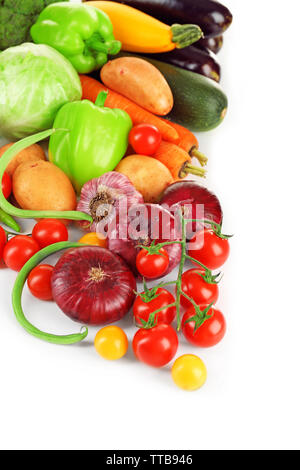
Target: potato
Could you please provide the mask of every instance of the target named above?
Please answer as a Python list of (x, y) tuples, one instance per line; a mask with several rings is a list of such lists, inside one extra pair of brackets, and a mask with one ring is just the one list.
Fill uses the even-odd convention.
[(142, 59), (134, 57), (121, 57), (108, 62), (101, 70), (101, 80), (107, 87), (117, 92), (131, 100), (145, 109), (155, 114), (162, 116), (166, 115), (172, 110), (174, 102), (172, 92), (165, 78), (158, 69), (148, 62)]
[(27, 162), (18, 166), (13, 176), (13, 193), (17, 202), (22, 209), (31, 210), (45, 210), (66, 211), (75, 210), (77, 202), (75, 192), (71, 183), (67, 176), (58, 167), (51, 163), (40, 160), (35, 162)]
[(173, 183), (173, 179), (171, 174), (167, 167), (166, 167), (159, 161), (147, 156), (139, 155), (132, 155), (123, 159), (114, 170), (127, 176), (134, 186), (143, 196), (145, 202), (152, 203), (157, 203), (159, 200), (166, 187)]
[[(37, 144), (34, 144), (21, 151), (11, 160), (6, 169), (6, 171), (11, 177), (19, 165), (26, 162), (31, 162), (41, 160), (46, 160), (46, 156), (42, 147)], [(0, 159), (5, 151), (13, 145), (13, 143), (9, 143), (0, 148)]]

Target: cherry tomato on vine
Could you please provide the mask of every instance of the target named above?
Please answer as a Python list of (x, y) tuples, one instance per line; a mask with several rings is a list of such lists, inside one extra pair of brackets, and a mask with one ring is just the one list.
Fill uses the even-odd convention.
[(174, 357), (178, 348), (178, 339), (176, 331), (169, 325), (165, 324), (159, 324), (152, 328), (146, 329), (142, 328), (138, 330), (133, 339), (132, 345), (134, 353), (138, 360), (154, 367), (162, 367), (169, 363)]
[(195, 235), (190, 242), (190, 246), (188, 254), (192, 257), (203, 264), (208, 268), (212, 270), (220, 268), (227, 260), (229, 256), (230, 248), (228, 239), (219, 237), (213, 230), (209, 229), (205, 229), (195, 234)]
[[(139, 296), (138, 295), (136, 299), (133, 306), (133, 312), (137, 325), (142, 326), (140, 319), (147, 323), (149, 319), (150, 314), (161, 308), (165, 307), (175, 302), (175, 298), (170, 292), (163, 288), (158, 288), (155, 293), (154, 297), (149, 299)], [(158, 324), (162, 323), (169, 324), (174, 320), (176, 313), (176, 307), (169, 307), (162, 310), (155, 315), (155, 319)], [(141, 295), (146, 296), (145, 292)], [(151, 290), (150, 295), (151, 297)]]
[(49, 300), (53, 300), (51, 284), (51, 280), (53, 271), (53, 266), (44, 264), (45, 265), (39, 265), (34, 268), (30, 273), (27, 281), (28, 287), (32, 295), (38, 299), (47, 301)]
[(64, 223), (59, 220), (53, 219), (43, 219), (38, 222), (34, 227), (32, 232), (32, 236), (35, 241), (39, 244), (40, 248), (46, 247), (52, 244), (64, 241), (68, 241), (68, 231)]
[(146, 249), (142, 249), (138, 254), (136, 260), (136, 265), (139, 272), (143, 277), (150, 279), (154, 279), (163, 275), (167, 270), (169, 266), (169, 258), (168, 254), (164, 248), (159, 249), (159, 254), (150, 254)]
[(10, 239), (4, 247), (3, 256), (4, 261), (7, 267), (11, 269), (16, 271), (20, 271), (27, 261), (36, 253), (40, 250), (38, 243), (33, 239), (27, 236), (22, 235), (18, 235)]
[(0, 228), (0, 260), (2, 259), (3, 251), (7, 241), (7, 236), (5, 231), (1, 226)]
[(4, 196), (6, 199), (10, 196), (12, 189), (12, 183), (11, 178), (8, 173), (4, 172), (2, 180), (2, 192)]
[(206, 381), (207, 377), (207, 372), (206, 367), (204, 363), (198, 356), (190, 354), (186, 354), (178, 358), (174, 363), (172, 367), (172, 376), (173, 380), (178, 387), (184, 390), (191, 391), (196, 390), (203, 386)]
[(129, 142), (131, 146), (137, 154), (149, 156), (154, 154), (158, 149), (161, 143), (162, 139), (161, 133), (159, 131), (155, 126), (148, 124), (140, 124), (133, 127), (129, 135)]
[[(209, 318), (205, 320), (199, 328), (195, 330), (196, 320), (189, 321), (187, 320), (194, 318), (196, 314), (193, 306), (183, 315), (182, 322), (182, 331), (186, 339), (192, 344), (199, 347), (211, 347), (219, 343), (223, 338), (226, 332), (226, 322), (224, 317), (221, 311), (213, 307), (210, 308), (208, 312)], [(208, 306), (200, 306), (201, 311), (205, 309)]]
[[(197, 305), (202, 305), (207, 304), (214, 303), (218, 300), (219, 294), (219, 289), (217, 283), (213, 282), (210, 283), (203, 279), (203, 270), (195, 268), (187, 271), (182, 275), (182, 286), (181, 284), (182, 291), (195, 301)], [(192, 304), (188, 299), (181, 295), (180, 302), (182, 306), (186, 308), (190, 308)]]

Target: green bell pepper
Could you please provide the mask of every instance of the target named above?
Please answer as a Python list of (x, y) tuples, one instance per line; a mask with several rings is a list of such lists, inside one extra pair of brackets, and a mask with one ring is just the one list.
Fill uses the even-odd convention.
[(60, 168), (70, 178), (78, 194), (84, 184), (92, 179), (97, 178), (109, 171), (113, 171), (125, 154), (128, 146), (128, 136), (132, 126), (131, 119), (125, 111), (118, 109), (112, 109), (104, 107), (107, 92), (101, 92), (95, 103), (85, 100), (65, 104), (59, 111), (54, 122), (54, 128), (69, 129), (70, 132), (53, 134), (50, 138), (49, 145), (49, 160)]
[(47, 6), (41, 13), (36, 22), (31, 28), (30, 32), (33, 40), (37, 44), (45, 44), (52, 47), (64, 55), (73, 65), (79, 73), (89, 73), (94, 70), (101, 68), (108, 60), (107, 54), (115, 55), (121, 50), (121, 43), (114, 38), (112, 24), (107, 14), (91, 6), (81, 4), (67, 3), (57, 3)]

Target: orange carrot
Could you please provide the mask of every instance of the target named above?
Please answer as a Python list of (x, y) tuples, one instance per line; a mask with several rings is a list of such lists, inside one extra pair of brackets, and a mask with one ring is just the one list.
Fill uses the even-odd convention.
[(145, 123), (154, 125), (160, 132), (164, 140), (175, 143), (179, 142), (179, 137), (177, 131), (167, 122), (145, 110), (125, 97), (116, 92), (113, 91), (106, 87), (96, 80), (90, 77), (84, 75), (80, 75), (80, 78), (83, 92), (82, 99), (86, 99), (95, 102), (98, 95), (101, 91), (108, 91), (108, 95), (105, 102), (105, 106), (112, 108), (118, 108), (127, 112), (131, 118), (134, 125)]
[(195, 135), (191, 131), (180, 125), (173, 122), (168, 121), (164, 119), (164, 122), (167, 123), (174, 128), (177, 132), (179, 136), (179, 142), (177, 142), (177, 145), (187, 152), (192, 157), (196, 157), (202, 166), (206, 165), (207, 161), (208, 160), (206, 156), (202, 154), (199, 150), (199, 143)]
[(191, 159), (190, 155), (181, 148), (173, 143), (163, 141), (157, 151), (152, 157), (158, 160), (162, 163), (168, 168), (172, 175), (174, 179), (181, 179), (185, 177), (189, 174), (193, 174), (201, 177), (205, 177), (205, 170), (201, 168), (191, 165)]

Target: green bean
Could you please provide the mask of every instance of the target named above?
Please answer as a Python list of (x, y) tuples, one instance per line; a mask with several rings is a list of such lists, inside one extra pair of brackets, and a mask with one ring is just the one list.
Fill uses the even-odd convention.
[(67, 248), (73, 248), (83, 246), (79, 243), (63, 242), (59, 242), (43, 249), (34, 255), (24, 266), (18, 275), (12, 292), (12, 303), (14, 312), (17, 319), (20, 324), (29, 334), (48, 342), (58, 344), (73, 344), (82, 341), (87, 336), (88, 332), (87, 327), (83, 327), (81, 333), (62, 336), (46, 333), (38, 329), (29, 322), (26, 318), (23, 311), (21, 301), (22, 294), (25, 283), (29, 274), (35, 266), (37, 266), (42, 260), (50, 255)]
[(16, 232), (20, 232), (21, 230), (20, 226), (18, 224), (10, 215), (5, 212), (0, 208), (0, 222), (1, 222), (12, 229)]
[[(11, 216), (23, 218), (34, 218), (32, 219), (47, 218), (75, 220), (85, 220), (91, 222), (93, 221), (91, 216), (85, 213), (77, 211), (38, 211), (24, 210), (17, 208), (8, 202), (4, 196), (0, 188), (0, 208)], [(1, 182), (5, 170), (8, 164), (15, 155), (29, 146), (42, 140), (57, 132), (66, 132), (69, 130), (63, 129), (50, 129), (25, 138), (12, 145), (2, 156), (0, 160), (0, 180)]]

